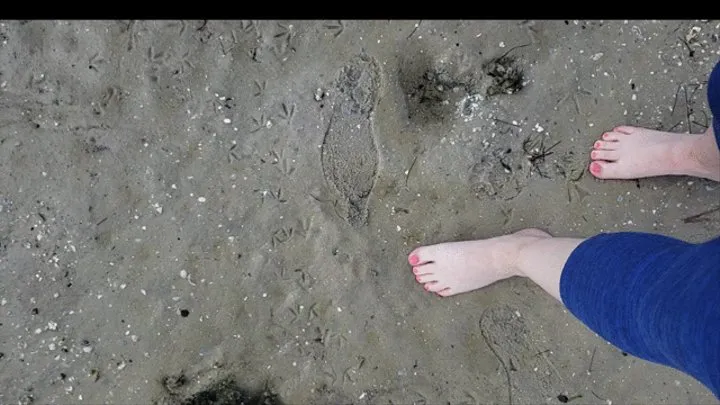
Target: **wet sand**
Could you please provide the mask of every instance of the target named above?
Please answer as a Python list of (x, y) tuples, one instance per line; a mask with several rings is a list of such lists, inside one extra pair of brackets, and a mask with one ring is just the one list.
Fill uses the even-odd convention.
[(718, 59), (717, 21), (557, 21), (7, 21), (0, 25), (0, 403), (200, 403), (216, 390), (225, 403), (255, 395), (271, 403), (299, 404), (574, 403), (716, 403), (710, 392), (683, 373), (627, 356), (584, 327), (556, 301), (526, 279), (507, 279), (480, 291), (444, 299), (428, 294), (415, 282), (405, 256), (417, 245), (494, 236), (532, 226), (558, 235), (583, 237), (606, 231), (645, 231), (701, 242), (720, 233), (720, 211), (692, 217), (716, 207), (720, 192), (717, 183), (680, 176), (630, 181), (599, 181), (586, 172), (591, 146), (602, 132), (623, 123), (679, 132), (702, 133), (710, 120), (705, 96), (707, 75)]

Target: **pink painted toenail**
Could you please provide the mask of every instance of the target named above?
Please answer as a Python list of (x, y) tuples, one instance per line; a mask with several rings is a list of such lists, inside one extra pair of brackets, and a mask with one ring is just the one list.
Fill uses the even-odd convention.
[(419, 257), (416, 255), (411, 255), (409, 258), (409, 262), (411, 265), (415, 265), (419, 263), (420, 261)]
[(417, 274), (418, 273), (418, 269), (414, 267), (413, 266), (412, 272), (413, 270), (413, 273)]
[(604, 133), (603, 136), (603, 138), (607, 139), (609, 136), (609, 134), (608, 133)]
[(591, 151), (591, 156), (594, 160), (595, 159), (597, 154), (594, 150), (592, 153)]
[(599, 141), (595, 143), (594, 146), (596, 148), (600, 148), (601, 144)]
[(590, 166), (590, 171), (594, 173), (595, 174), (599, 174), (601, 171), (601, 167), (597, 162), (593, 162)]

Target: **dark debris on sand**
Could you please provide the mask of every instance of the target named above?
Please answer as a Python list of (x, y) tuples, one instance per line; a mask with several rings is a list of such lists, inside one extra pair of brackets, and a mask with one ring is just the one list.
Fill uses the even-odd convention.
[(231, 380), (223, 380), (212, 385), (206, 389), (197, 393), (179, 404), (184, 405), (283, 405), (274, 392), (267, 387), (261, 391), (257, 392), (251, 392), (238, 386), (237, 383)]
[(492, 83), (487, 89), (486, 94), (488, 97), (500, 94), (514, 94), (520, 91), (523, 87), (524, 74), (522, 69), (518, 63), (515, 57), (505, 55), (490, 61), (483, 66), (484, 73), (492, 79)]

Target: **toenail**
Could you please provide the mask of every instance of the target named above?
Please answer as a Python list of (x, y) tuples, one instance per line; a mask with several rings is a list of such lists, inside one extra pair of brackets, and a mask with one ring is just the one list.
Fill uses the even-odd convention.
[(601, 166), (596, 162), (592, 162), (594, 163), (591, 163), (590, 168), (591, 172), (596, 173), (600, 173), (601, 169)]
[(596, 148), (600, 148), (601, 144), (599, 141), (595, 143), (594, 146)]
[(417, 274), (418, 273), (418, 269), (414, 267), (413, 266), (412, 272), (413, 270), (413, 273)]
[(409, 258), (409, 262), (411, 265), (415, 265), (419, 263), (420, 260), (418, 256), (413, 254)]
[(429, 290), (429, 285), (427, 284), (425, 284), (424, 287), (425, 290)]
[(591, 156), (594, 160), (596, 157), (597, 152), (596, 151), (592, 151), (594, 152), (591, 152)]

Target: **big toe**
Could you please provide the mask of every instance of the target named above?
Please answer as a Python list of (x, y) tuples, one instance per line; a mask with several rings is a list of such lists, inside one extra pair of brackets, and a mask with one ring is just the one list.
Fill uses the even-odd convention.
[(589, 170), (595, 177), (602, 179), (619, 178), (621, 174), (617, 167), (617, 163), (598, 161), (594, 161), (590, 163)]
[(409, 254), (408, 259), (409, 264), (413, 266), (419, 266), (434, 262), (434, 258), (436, 257), (436, 249), (432, 246), (422, 246), (414, 250)]

